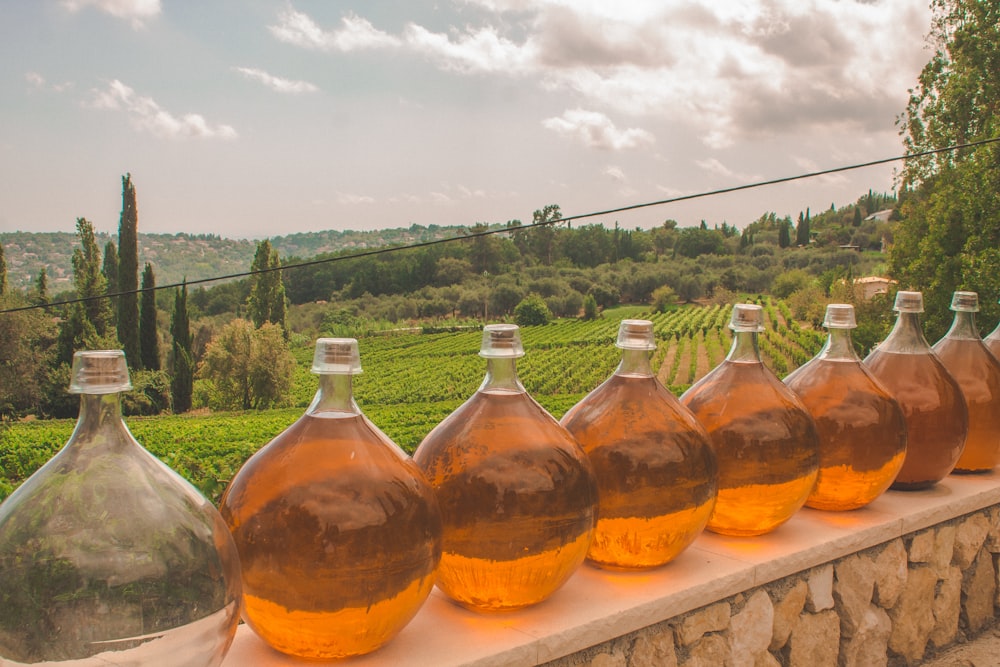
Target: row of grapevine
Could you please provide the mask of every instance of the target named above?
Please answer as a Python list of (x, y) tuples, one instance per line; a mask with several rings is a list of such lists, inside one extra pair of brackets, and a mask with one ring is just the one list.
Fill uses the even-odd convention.
[[(365, 337), (359, 341), (364, 372), (354, 380), (355, 395), (364, 412), (401, 447), (411, 452), (435, 425), (477, 390), (487, 366), (478, 355), (483, 331), (475, 329), (424, 334), (416, 331), (402, 331)], [(308, 372), (312, 357), (312, 341), (303, 341), (293, 352), (299, 364), (296, 374), (293, 407), (262, 412), (129, 418), (129, 426), (141, 442), (215, 500), (235, 471), (249, 455), (293, 422), (316, 391), (317, 379)], [(526, 355), (518, 364), (520, 377), (530, 393), (557, 418), (614, 372), (621, 354), (614, 344), (619, 320), (609, 318), (593, 321), (563, 320), (547, 325), (521, 329)], [(724, 359), (732, 338), (728, 326), (732, 306), (683, 307), (664, 313), (638, 314), (653, 321), (658, 345), (651, 359), (654, 372), (677, 395)], [(23, 422), (0, 426), (0, 500), (43, 463), (68, 439), (73, 427), (73, 420)], [(766, 363), (782, 376), (817, 352), (824, 336), (795, 323), (782, 302), (764, 302), (769, 318), (768, 330), (759, 338)]]

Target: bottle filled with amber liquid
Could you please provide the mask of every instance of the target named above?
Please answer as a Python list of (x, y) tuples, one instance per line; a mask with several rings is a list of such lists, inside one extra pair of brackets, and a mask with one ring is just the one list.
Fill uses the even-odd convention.
[(365, 417), (353, 398), (352, 377), (362, 371), (355, 338), (322, 338), (317, 341), (312, 372), (319, 375), (319, 390), (304, 415), (249, 459), (230, 483), (221, 502), (221, 511), (233, 535), (242, 563), (245, 621), (267, 644), (284, 653), (314, 659), (340, 658), (371, 652), (388, 642), (413, 618), (432, 589), (441, 549), (441, 519), (433, 491), (409, 457)]
[(955, 313), (953, 323), (946, 335), (933, 346), (935, 353), (960, 386), (965, 399), (968, 412), (968, 432), (964, 449), (952, 472), (959, 473), (990, 472), (1000, 461), (1000, 364), (981, 339), (975, 321), (975, 314), (979, 309), (977, 292), (957, 291), (953, 295), (951, 308)]
[(132, 388), (122, 350), (79, 351), (74, 355), (70, 392), (81, 396), (77, 425), (65, 446), (0, 504), (0, 665), (98, 666), (109, 665), (155, 665), (159, 667), (214, 667), (221, 664), (235, 635), (240, 609), (240, 569), (235, 545), (218, 511), (195, 488), (137, 443), (122, 418), (120, 394)]
[(827, 341), (818, 355), (785, 378), (784, 383), (797, 394), (815, 420), (819, 436), (819, 470), (816, 484), (805, 505), (818, 509), (839, 511), (856, 509), (869, 504), (889, 488), (903, 464), (906, 448), (906, 426), (902, 407), (861, 362), (853, 347), (851, 332), (856, 326), (854, 307), (848, 304), (828, 304), (824, 324), (829, 333)]
[(650, 364), (650, 352), (657, 349), (650, 320), (622, 320), (616, 344), (622, 351), (622, 360), (614, 374), (570, 409), (560, 421), (582, 446), (594, 467), (598, 489), (598, 521), (587, 559), (592, 563), (605, 568), (638, 569), (660, 566), (674, 559), (702, 532), (714, 507), (717, 490), (717, 465), (707, 434), (687, 408), (655, 377)]
[(443, 516), (443, 550), (437, 585), (445, 594), (468, 608), (485, 611), (515, 609), (543, 601), (564, 584), (584, 560), (591, 542), (596, 516), (597, 489), (591, 465), (576, 440), (543, 408), (531, 398), (517, 377), (515, 361), (524, 355), (517, 325), (498, 324), (485, 326), (480, 354), (487, 361), (486, 377), (475, 394), (441, 422), (424, 439), (413, 456), (436, 492)]
[(923, 309), (922, 293), (917, 291), (898, 291), (893, 309), (898, 313), (897, 320), (890, 334), (866, 358), (864, 362), (880, 382), (891, 392), (903, 409), (907, 426), (907, 450), (903, 465), (890, 488), (901, 490), (917, 490), (931, 487), (952, 471), (963, 451), (968, 429), (968, 413), (960, 387), (938, 358), (924, 337), (919, 319)]
[(817, 428), (803, 403), (761, 361), (757, 338), (763, 327), (762, 307), (754, 304), (735, 304), (730, 326), (734, 333), (732, 347), (726, 359), (682, 395), (681, 402), (690, 409), (709, 434), (718, 461), (719, 477), (718, 500), (707, 525), (708, 529), (725, 535), (750, 536), (770, 532), (789, 519), (803, 506), (816, 481), (819, 461)]

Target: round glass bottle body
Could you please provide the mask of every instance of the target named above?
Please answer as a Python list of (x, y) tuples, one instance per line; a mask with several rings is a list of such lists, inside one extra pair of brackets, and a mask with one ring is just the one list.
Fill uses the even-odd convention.
[(805, 505), (818, 509), (839, 511), (856, 509), (868, 504), (889, 488), (903, 464), (906, 450), (906, 425), (902, 409), (887, 389), (880, 384), (856, 356), (849, 331), (855, 326), (853, 306), (845, 304), (832, 304), (827, 307), (826, 325), (829, 330), (828, 340), (819, 354), (785, 378), (784, 383), (797, 394), (814, 419), (819, 437), (819, 470), (816, 484)]
[(288, 654), (317, 659), (341, 658), (371, 652), (392, 639), (415, 615), (431, 591), (440, 554), (441, 520), (433, 492), (413, 462), (361, 412), (353, 399), (351, 378), (361, 367), (349, 360), (358, 354), (355, 339), (319, 339), (314, 370), (320, 377), (320, 389), (304, 415), (250, 458), (233, 479), (222, 500), (221, 511), (233, 535), (240, 554), (244, 585), (244, 618), (253, 630), (272, 647)]
[(650, 367), (649, 354), (655, 348), (651, 322), (643, 320), (623, 320), (617, 346), (623, 349), (621, 362), (615, 373), (566, 413), (560, 423), (575, 437), (591, 461), (598, 484), (598, 520), (587, 560), (605, 568), (638, 569), (664, 565), (688, 547), (703, 530), (715, 505), (718, 473), (714, 454), (705, 431), (689, 411), (657, 380)]
[(719, 473), (719, 489), (715, 509), (707, 524), (709, 530), (726, 535), (749, 536), (770, 532), (786, 521), (803, 506), (816, 481), (818, 469), (818, 437), (815, 424), (800, 400), (761, 362), (756, 338), (762, 327), (761, 307), (750, 304), (735, 304), (731, 326), (734, 331), (733, 345), (727, 358), (681, 396), (681, 403), (689, 408), (708, 433), (717, 457)]
[(487, 325), (481, 355), (487, 358), (487, 375), (479, 390), (428, 434), (414, 453), (414, 461), (421, 467), (437, 495), (443, 518), (442, 556), (436, 585), (451, 598), (470, 609), (487, 611), (513, 609), (541, 602), (555, 592), (583, 562), (592, 538), (595, 519), (596, 485), (590, 463), (572, 436), (526, 392), (516, 376), (515, 359), (523, 354), (516, 325)]
[(0, 663), (93, 666), (113, 664), (144, 664), (182, 667), (220, 665), (232, 641), (239, 618), (240, 583), (238, 558), (234, 544), (216, 508), (193, 487), (137, 443), (122, 420), (119, 392), (131, 389), (123, 353), (117, 350), (75, 353), (71, 392), (81, 394), (80, 414), (74, 432), (63, 449), (11, 494), (0, 508)]
[(998, 361), (1000, 361), (1000, 324), (998, 324), (996, 328), (987, 336), (983, 340), (985, 345)]
[(945, 336), (934, 345), (933, 349), (942, 363), (961, 388), (968, 412), (968, 432), (963, 451), (954, 468), (955, 473), (990, 472), (1000, 461), (1000, 364), (980, 338), (975, 322), (975, 314), (978, 310), (978, 295), (974, 292), (955, 292), (952, 306), (955, 316), (952, 326)]
[(897, 321), (889, 336), (868, 355), (864, 362), (875, 376), (890, 392), (902, 407), (907, 425), (907, 451), (903, 465), (890, 488), (904, 490), (918, 490), (933, 486), (952, 471), (963, 451), (968, 427), (968, 415), (961, 389), (930, 347), (923, 336), (918, 317), (923, 310), (921, 293), (899, 291), (896, 298)]

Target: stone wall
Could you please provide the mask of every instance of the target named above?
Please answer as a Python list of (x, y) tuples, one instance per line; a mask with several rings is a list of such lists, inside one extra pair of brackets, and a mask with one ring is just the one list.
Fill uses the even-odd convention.
[(1000, 506), (977, 511), (768, 583), (551, 662), (548, 667), (588, 666), (593, 667), (820, 667), (826, 665), (841, 667), (914, 666), (947, 646), (970, 639), (996, 623), (995, 612), (1000, 602), (997, 565), (1000, 552)]

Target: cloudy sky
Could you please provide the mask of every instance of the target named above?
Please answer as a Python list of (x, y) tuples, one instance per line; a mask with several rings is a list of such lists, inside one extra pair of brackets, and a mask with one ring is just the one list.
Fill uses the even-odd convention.
[[(903, 151), (895, 120), (930, 53), (924, 43), (931, 15), (922, 0), (465, 0), (354, 2), (343, 0), (41, 0), (5, 3), (0, 33), (0, 231), (72, 231), (78, 215), (92, 220), (99, 231), (117, 231), (122, 175), (129, 171), (137, 188), (140, 232), (215, 233), (232, 237), (259, 237), (323, 229), (360, 229), (523, 220), (548, 203), (569, 216), (898, 155)], [(684, 225), (727, 222), (741, 227), (768, 211), (791, 215), (850, 203), (869, 189), (892, 190), (892, 165), (595, 219), (606, 224), (652, 227), (671, 217)]]

